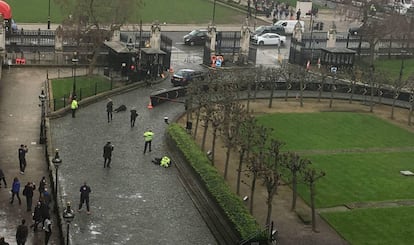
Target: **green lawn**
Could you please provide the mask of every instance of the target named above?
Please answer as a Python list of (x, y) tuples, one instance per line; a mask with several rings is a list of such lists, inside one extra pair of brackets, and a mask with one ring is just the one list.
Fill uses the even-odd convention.
[(287, 143), (283, 150), (297, 151), (298, 150), (313, 150), (322, 149), (326, 150), (383, 147), (391, 147), (414, 146), (414, 135), (402, 129), (392, 125), (372, 115), (366, 114), (331, 112), (323, 112), (319, 113), (280, 113), (258, 117), (259, 122), (268, 127), (274, 128), (273, 136), (278, 139)]
[[(213, 1), (203, 0), (144, 0), (145, 4), (141, 9), (137, 9), (136, 14), (133, 15), (129, 21), (131, 23), (138, 23), (141, 19), (145, 23), (151, 23), (157, 19), (161, 22), (172, 23), (201, 24), (207, 24), (212, 20), (213, 10)], [(12, 15), (17, 23), (46, 23), (48, 15), (48, 0), (32, 0), (28, 1), (14, 0), (9, 0), (8, 2), (12, 9)], [(216, 23), (229, 23), (240, 24), (244, 22), (246, 14), (242, 13), (216, 3), (215, 20)], [(54, 0), (50, 0), (51, 6), (51, 19), (52, 23), (61, 23), (65, 16), (69, 16), (70, 12), (62, 12)]]
[[(376, 202), (402, 200), (414, 200), (414, 193), (412, 189), (414, 185), (414, 177), (402, 176), (398, 171), (405, 170), (414, 171), (414, 152), (405, 151), (395, 152), (387, 152), (381, 148), (414, 147), (413, 134), (400, 128), (368, 114), (348, 113), (329, 113), (278, 113), (259, 117), (259, 121), (266, 126), (274, 128), (274, 137), (286, 142), (287, 146), (282, 150), (313, 150), (358, 149), (376, 148), (375, 152), (360, 153), (356, 152), (344, 153), (335, 153), (301, 155), (301, 157), (311, 159), (314, 168), (325, 172), (326, 176), (317, 181), (315, 203), (318, 208), (337, 206), (356, 203), (367, 203), (371, 204)], [(414, 239), (411, 233), (414, 228), (414, 207), (392, 207), (388, 208), (381, 208), (355, 209), (351, 211), (322, 213), (323, 217), (351, 244), (414, 244)], [(310, 203), (309, 188), (303, 184), (299, 184), (298, 189), (299, 194), (308, 204)]]
[[(390, 76), (391, 78), (398, 79), (399, 77), (400, 72), (401, 68), (401, 63), (402, 63), (401, 59), (381, 59), (383, 60), (379, 60), (375, 61), (375, 66), (376, 70), (382, 71)], [(407, 79), (410, 76), (414, 74), (414, 59), (410, 58), (412, 59), (406, 59), (404, 60), (403, 79)]]
[(414, 216), (414, 207), (399, 207), (397, 208), (376, 208), (355, 210), (347, 212), (329, 213), (325, 213), (321, 215), (337, 230), (340, 231), (341, 235), (351, 244), (356, 245), (383, 245), (397, 244), (400, 245), (410, 245), (414, 243), (414, 238), (412, 232), (414, 228), (413, 224)]
[[(78, 99), (82, 99), (111, 89), (112, 86), (111, 81), (102, 76), (77, 76), (76, 79), (76, 91)], [(52, 79), (53, 97), (55, 100), (55, 109), (61, 108), (67, 105), (69, 97), (72, 91), (74, 79), (71, 77), (66, 78), (56, 79)]]
[[(359, 202), (384, 201), (391, 200), (414, 199), (414, 193), (412, 189), (414, 185), (414, 178), (401, 175), (398, 171), (405, 170), (410, 170), (414, 172), (414, 152), (401, 152), (397, 153), (366, 153), (356, 154), (356, 153), (342, 154), (301, 156), (311, 160), (315, 168), (325, 171), (326, 175), (317, 182), (317, 193), (315, 203), (317, 207), (330, 207)], [(305, 201), (310, 204), (309, 190), (307, 186), (299, 185), (299, 192)]]

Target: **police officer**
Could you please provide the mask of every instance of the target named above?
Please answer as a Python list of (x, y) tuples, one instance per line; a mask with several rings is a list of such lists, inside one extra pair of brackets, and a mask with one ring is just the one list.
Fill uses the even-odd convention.
[(111, 120), (112, 121), (113, 116), (112, 111), (113, 113), (113, 103), (112, 99), (108, 98), (108, 101), (106, 107), (107, 114), (108, 124)]
[(76, 99), (76, 95), (75, 98), (74, 96), (71, 103), (72, 117), (73, 118), (75, 118), (75, 114), (77, 109), (78, 109), (78, 103)]
[(143, 151), (144, 155), (146, 152), (148, 146), (149, 152), (151, 152), (151, 145), (154, 133), (150, 129), (146, 131), (143, 136), (144, 136), (145, 144), (144, 149), (144, 153)]
[(169, 157), (165, 156), (161, 159), (160, 166), (161, 166), (165, 168), (168, 168), (170, 164), (170, 160), (171, 161)]
[(103, 149), (104, 164), (104, 168), (106, 167), (110, 168), (111, 159), (112, 155), (112, 151), (114, 150), (114, 146), (108, 141), (105, 145)]
[(86, 202), (87, 214), (90, 214), (89, 197), (90, 191), (91, 193), (91, 189), (84, 181), (84, 186), (83, 184), (80, 188), (80, 201), (78, 211), (80, 212), (84, 202), (85, 204)]

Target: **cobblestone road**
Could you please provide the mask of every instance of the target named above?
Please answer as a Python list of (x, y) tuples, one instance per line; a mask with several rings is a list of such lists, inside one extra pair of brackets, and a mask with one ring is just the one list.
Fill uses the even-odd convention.
[[(106, 104), (105, 100), (78, 110), (76, 117), (72, 119), (70, 115), (51, 121), (51, 126), (53, 141), (53, 146), (59, 148), (63, 162), (59, 170), (61, 189), (64, 201), (71, 201), (76, 209), (79, 202), (79, 188), (85, 180), (91, 188), (91, 209), (92, 215), (87, 215), (84, 207), (83, 212), (77, 213), (71, 227), (71, 239), (74, 244), (217, 244), (180, 182), (177, 171), (174, 167), (165, 169), (150, 163), (152, 159), (167, 153), (163, 141), (163, 136), (166, 125), (163, 119), (165, 115), (171, 118), (184, 110), (184, 106), (180, 104), (167, 104), (158, 106), (152, 110), (148, 110), (149, 94), (157, 89), (171, 87), (169, 80), (153, 88), (141, 88), (125, 94), (113, 97), (114, 108), (122, 104), (127, 106), (128, 112), (114, 113), (114, 118), (111, 123), (107, 123), (106, 116)], [(111, 141), (115, 147), (113, 154), (112, 168), (104, 170), (102, 154), (104, 145), (107, 141)], [(143, 150), (144, 143), (143, 134), (147, 128), (151, 128), (155, 134), (153, 142), (153, 151), (144, 155)], [(135, 128), (130, 128), (129, 121), (129, 110), (132, 106), (136, 107), (139, 114)]]

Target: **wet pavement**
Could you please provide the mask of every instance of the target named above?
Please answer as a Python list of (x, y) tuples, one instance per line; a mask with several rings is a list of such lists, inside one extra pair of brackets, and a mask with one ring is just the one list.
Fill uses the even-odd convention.
[[(127, 112), (114, 113), (113, 121), (108, 123), (106, 117), (106, 100), (79, 109), (75, 119), (69, 115), (50, 121), (53, 140), (53, 146), (60, 149), (60, 153), (63, 163), (59, 170), (59, 180), (63, 201), (71, 201), (75, 209), (79, 202), (79, 188), (85, 180), (91, 188), (91, 215), (87, 215), (84, 207), (83, 212), (77, 213), (75, 218), (71, 225), (71, 239), (74, 244), (215, 244), (215, 240), (179, 180), (177, 170), (173, 167), (165, 169), (151, 163), (152, 158), (167, 154), (163, 141), (165, 128), (164, 117), (174, 118), (177, 114), (184, 111), (184, 106), (180, 104), (166, 104), (158, 106), (150, 111), (147, 107), (150, 93), (161, 88), (171, 87), (170, 81), (166, 81), (161, 84), (148, 88), (140, 88), (135, 91), (112, 97), (115, 108), (122, 104), (129, 108)], [(115, 147), (112, 158), (111, 169), (103, 168), (103, 145), (110, 140)], [(148, 127), (154, 131), (153, 149), (151, 153), (143, 154), (144, 139), (143, 134)], [(139, 115), (135, 127), (131, 128), (129, 122), (129, 109), (134, 105)]]

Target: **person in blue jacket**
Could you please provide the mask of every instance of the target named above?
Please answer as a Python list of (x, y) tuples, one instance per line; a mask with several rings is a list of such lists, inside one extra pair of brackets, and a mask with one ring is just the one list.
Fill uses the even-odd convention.
[(13, 181), (12, 188), (12, 196), (10, 202), (12, 205), (14, 201), (14, 196), (16, 196), (19, 202), (19, 205), (21, 205), (21, 200), (19, 195), (20, 189), (20, 183), (17, 177), (15, 177)]

